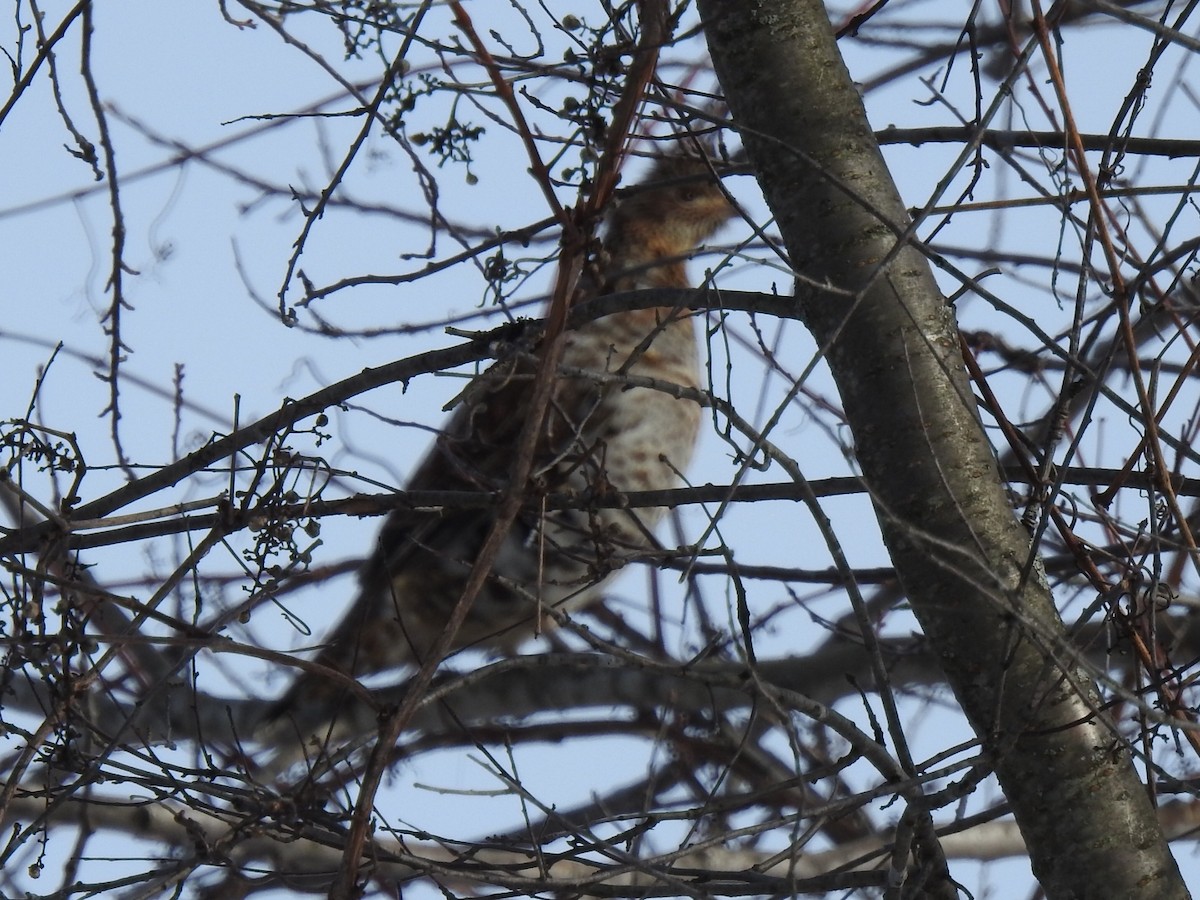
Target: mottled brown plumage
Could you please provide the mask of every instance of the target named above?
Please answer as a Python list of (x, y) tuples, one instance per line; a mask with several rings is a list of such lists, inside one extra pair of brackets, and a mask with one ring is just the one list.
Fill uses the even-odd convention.
[[(539, 440), (529, 498), (545, 492), (575, 492), (582, 508), (547, 512), (525, 511), (514, 523), (454, 643), (454, 649), (472, 647), (509, 653), (534, 633), (541, 604), (575, 610), (596, 599), (609, 576), (628, 558), (644, 552), (664, 509), (588, 509), (588, 495), (675, 487), (693, 452), (701, 411), (695, 402), (660, 391), (587, 377), (585, 373), (644, 376), (691, 388), (701, 385), (694, 319), (674, 309), (651, 309), (618, 313), (588, 323), (569, 333), (545, 426)], [(354, 677), (419, 664), (440, 635), (492, 522), (488, 510), (447, 510), (439, 516), (397, 511), (387, 519), (373, 552), (360, 573), (361, 593), (316, 660)], [(587, 290), (600, 294), (640, 288), (689, 286), (684, 261), (734, 212), (706, 164), (697, 158), (677, 156), (660, 160), (642, 185), (619, 201), (609, 215), (604, 247)], [(496, 491), (506, 486), (515, 441), (525, 420), (534, 367), (529, 354), (519, 354), (490, 368), (469, 387), (445, 429), (408, 484), (411, 489)], [(325, 734), (340, 740), (361, 728), (347, 722), (334, 727), (345, 690), (330, 679), (305, 674), (278, 704), (274, 716), (295, 735)]]

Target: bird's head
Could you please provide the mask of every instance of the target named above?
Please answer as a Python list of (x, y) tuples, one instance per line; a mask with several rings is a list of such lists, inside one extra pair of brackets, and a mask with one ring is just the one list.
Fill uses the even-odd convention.
[(735, 209), (723, 190), (710, 162), (695, 154), (681, 152), (659, 158), (644, 180), (623, 192), (611, 222), (616, 227), (635, 222), (643, 226), (656, 228), (673, 246), (669, 248), (673, 254), (686, 255), (735, 215)]

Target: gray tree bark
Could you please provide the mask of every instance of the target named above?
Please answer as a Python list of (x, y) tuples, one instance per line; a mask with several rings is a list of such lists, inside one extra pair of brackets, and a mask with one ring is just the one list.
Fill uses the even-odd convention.
[(1082, 664), (1067, 651), (1063, 628), (1041, 569), (1031, 565), (1030, 539), (1010, 510), (991, 448), (982, 428), (961, 358), (954, 314), (940, 294), (925, 256), (901, 238), (910, 222), (841, 58), (821, 0), (698, 0), (716, 71), (796, 270), (799, 311), (827, 356), (856, 440), (859, 462), (896, 570), (964, 711), (995, 762), (995, 770), (1028, 847), (1034, 872), (1051, 899), (1109, 897), (1180, 898), (1189, 896), (1122, 740), (1100, 706), (1099, 692)]

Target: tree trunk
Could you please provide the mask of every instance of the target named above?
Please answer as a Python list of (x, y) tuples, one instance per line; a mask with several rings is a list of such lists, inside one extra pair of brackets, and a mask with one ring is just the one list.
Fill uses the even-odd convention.
[(1062, 625), (1040, 567), (1030, 564), (1030, 538), (1012, 513), (964, 371), (953, 311), (942, 298), (925, 257), (911, 245), (896, 246), (910, 222), (866, 119), (863, 105), (839, 53), (820, 0), (698, 0), (716, 70), (799, 278), (796, 295), (804, 319), (827, 354), (856, 442), (859, 461), (896, 570), (958, 698), (989, 754), (1029, 850), (1034, 872), (1050, 898), (1116, 897), (1177, 898), (1188, 896), (1142, 785), (1087, 672), (1068, 652)]

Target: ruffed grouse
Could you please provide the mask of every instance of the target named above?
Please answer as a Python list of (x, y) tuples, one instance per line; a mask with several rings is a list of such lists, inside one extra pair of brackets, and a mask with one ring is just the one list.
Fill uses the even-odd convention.
[[(589, 495), (674, 488), (692, 455), (702, 409), (692, 400), (655, 388), (623, 385), (620, 377), (631, 375), (698, 389), (700, 372), (695, 321), (685, 309), (657, 308), (611, 314), (570, 331), (535, 459), (530, 496), (561, 491), (581, 498), (580, 508), (546, 511), (528, 509), (515, 520), (452, 649), (471, 647), (508, 653), (533, 634), (541, 605), (575, 610), (592, 602), (624, 559), (644, 553), (664, 508), (587, 508)], [(443, 629), (493, 521), (489, 510), (447, 510), (438, 515), (397, 511), (386, 520), (372, 554), (360, 571), (361, 593), (315, 661), (355, 677), (420, 664)], [(691, 155), (660, 158), (642, 184), (628, 191), (609, 214), (603, 252), (593, 270), (602, 273), (587, 290), (598, 295), (640, 288), (688, 288), (685, 259), (734, 213), (707, 163)], [(504, 486), (528, 404), (534, 366), (527, 354), (495, 365), (472, 383), (445, 429), (409, 482), (410, 489), (496, 491)], [(276, 705), (272, 719), (296, 738), (316, 737), (337, 744), (371, 726), (344, 704), (345, 689), (333, 680), (306, 673)]]

